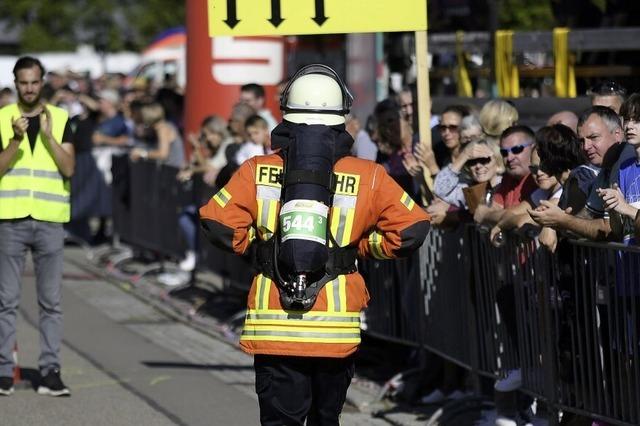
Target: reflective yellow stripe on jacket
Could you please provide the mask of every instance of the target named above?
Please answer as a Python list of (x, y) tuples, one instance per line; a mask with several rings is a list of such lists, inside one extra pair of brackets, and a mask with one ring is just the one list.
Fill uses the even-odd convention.
[[(0, 219), (16, 219), (30, 216), (38, 220), (63, 223), (68, 221), (70, 217), (70, 181), (61, 175), (39, 134), (32, 152), (29, 140), (25, 140), (20, 144), (18, 152), (6, 173), (0, 177)], [(20, 112), (16, 104), (12, 104), (0, 109), (0, 134), (4, 150), (8, 146), (10, 139), (14, 136), (11, 124), (12, 118), (20, 117)], [(56, 142), (61, 143), (68, 118), (66, 111), (51, 105), (46, 105), (52, 117), (52, 132)]]
[(341, 276), (326, 284), (322, 291), (326, 294), (327, 310), (293, 311), (286, 311), (279, 309), (269, 309), (269, 299), (272, 291), (278, 291), (272, 281), (260, 274), (256, 279), (256, 289), (254, 298), (247, 313), (241, 339), (245, 341), (269, 341), (311, 343), (341, 343), (356, 344), (360, 343), (360, 312), (347, 312), (346, 281), (345, 276)]

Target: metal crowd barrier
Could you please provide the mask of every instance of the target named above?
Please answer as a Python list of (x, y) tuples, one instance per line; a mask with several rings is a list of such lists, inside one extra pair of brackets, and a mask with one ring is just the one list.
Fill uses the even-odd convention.
[[(204, 184), (200, 176), (196, 174), (190, 182), (181, 182), (176, 179), (178, 169), (151, 161), (141, 160), (132, 163), (127, 156), (114, 156), (112, 166), (113, 178), (113, 216), (114, 232), (120, 240), (136, 249), (148, 251), (162, 259), (179, 260), (184, 256), (187, 246), (179, 226), (179, 216), (189, 208), (195, 211), (207, 202), (216, 190)], [(205, 242), (203, 235), (198, 234), (198, 243), (197, 270), (208, 269), (221, 275), (225, 281), (225, 285), (248, 290), (253, 272), (251, 258), (251, 254), (241, 257), (221, 250)]]
[(392, 340), (422, 346), (467, 369), (477, 377), (498, 378), (508, 370), (521, 368), (523, 380), (522, 391), (546, 404), (550, 424), (557, 424), (559, 411), (581, 415), (618, 425), (640, 425), (640, 349), (638, 333), (640, 329), (640, 248), (611, 244), (601, 244), (571, 240), (561, 241), (555, 255), (538, 245), (535, 239), (519, 234), (510, 234), (502, 248), (496, 248), (489, 244), (488, 235), (468, 224), (452, 232), (432, 230), (418, 256), (420, 275), (402, 273), (415, 270), (402, 262), (361, 261), (361, 268), (367, 275), (372, 301), (366, 315), (368, 332)]
[[(522, 391), (546, 403), (550, 424), (556, 424), (558, 411), (583, 415), (617, 425), (640, 425), (640, 248), (569, 240), (561, 241), (554, 255), (539, 246), (533, 238), (519, 234), (508, 234), (504, 247), (496, 248), (489, 244), (488, 235), (473, 225), (464, 225), (453, 231), (432, 230), (420, 251), (409, 258), (392, 261), (359, 260), (359, 268), (365, 278), (372, 299), (363, 321), (367, 332), (385, 339), (425, 348), (470, 371), (480, 383), (480, 377), (496, 379), (509, 370), (521, 368), (523, 380)], [(176, 169), (143, 161), (132, 163), (125, 158), (114, 158), (114, 227), (121, 239), (135, 247), (152, 251), (167, 257), (180, 258), (186, 248), (178, 229), (178, 218), (185, 207), (203, 205), (215, 191), (196, 179), (189, 186), (176, 181)], [(253, 273), (250, 256), (238, 257), (203, 242), (199, 248), (199, 268), (207, 268), (220, 274), (230, 283), (246, 292)]]
[(189, 196), (176, 178), (178, 169), (146, 160), (131, 162), (125, 157), (115, 157), (112, 167), (114, 178), (114, 203), (113, 207), (114, 231), (122, 241), (134, 247), (152, 252), (160, 256), (177, 259), (183, 256), (186, 249), (184, 238), (178, 230), (178, 218)]
[(565, 309), (563, 321), (569, 343), (565, 343), (567, 355), (573, 362), (562, 365), (569, 371), (558, 371), (564, 379), (557, 384), (557, 399), (559, 408), (580, 413), (594, 413), (605, 421), (618, 424), (640, 424), (640, 365), (638, 332), (640, 325), (640, 248), (617, 245), (604, 246), (582, 241), (571, 241), (573, 280), (570, 284), (574, 296), (574, 303)]

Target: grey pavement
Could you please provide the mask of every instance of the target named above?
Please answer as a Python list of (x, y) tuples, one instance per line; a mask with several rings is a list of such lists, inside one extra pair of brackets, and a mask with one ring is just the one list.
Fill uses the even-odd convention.
[[(227, 341), (199, 331), (147, 303), (126, 286), (120, 286), (92, 273), (90, 268), (78, 267), (88, 262), (79, 249), (67, 249), (63, 285), (64, 337), (61, 357), (63, 378), (72, 391), (71, 398), (55, 398), (40, 396), (31, 388), (19, 388), (12, 397), (0, 398), (0, 425), (172, 425), (258, 425), (258, 412), (251, 358)], [(37, 310), (33, 270), (30, 262), (24, 274), (21, 310), (18, 333), (19, 363), (28, 378), (36, 372), (38, 355)], [(374, 391), (367, 393), (352, 386), (351, 399), (354, 403), (346, 405), (341, 424), (347, 426), (370, 425), (387, 425), (391, 423), (371, 416), (366, 402), (376, 396)]]

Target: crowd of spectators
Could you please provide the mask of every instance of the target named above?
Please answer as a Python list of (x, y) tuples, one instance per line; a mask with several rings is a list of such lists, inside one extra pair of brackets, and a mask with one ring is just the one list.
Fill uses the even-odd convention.
[[(521, 123), (517, 109), (509, 101), (489, 100), (481, 109), (468, 105), (450, 105), (445, 107), (432, 128), (432, 144), (429, 148), (418, 140), (415, 124), (416, 113), (410, 91), (404, 90), (396, 96), (378, 103), (364, 130), (356, 136), (355, 154), (364, 158), (373, 158), (371, 146), (377, 150), (375, 157), (408, 193), (431, 214), (433, 226), (449, 229), (464, 223), (474, 222), (488, 231), (486, 236), (496, 247), (504, 243), (504, 232), (520, 228), (536, 236), (541, 246), (552, 252), (570, 250), (563, 242), (570, 238), (584, 238), (594, 241), (636, 244), (640, 229), (640, 94), (627, 95), (625, 90), (614, 82), (605, 82), (589, 90), (592, 106), (584, 111), (551, 111), (545, 126), (535, 130)], [(460, 374), (446, 374), (457, 367), (445, 364), (445, 379), (437, 388), (422, 398), (428, 403), (463, 397)], [(497, 306), (511, 340), (516, 338), (513, 288), (504, 288), (497, 296)], [(505, 392), (517, 389), (523, 379), (517, 368), (495, 383), (495, 390)], [(425, 190), (425, 177), (433, 179), (432, 192)], [(458, 377), (453, 382), (446, 377)]]
[[(640, 131), (637, 118), (640, 93), (626, 97), (626, 90), (613, 82), (605, 82), (589, 90), (593, 106), (585, 111), (559, 111), (550, 113), (546, 126), (535, 130), (518, 122), (519, 114), (514, 105), (504, 100), (489, 100), (480, 110), (470, 105), (450, 105), (444, 108), (432, 130), (432, 146), (426, 147), (418, 140), (413, 102), (410, 90), (402, 90), (397, 96), (378, 102), (364, 129), (358, 131), (355, 136), (354, 155), (380, 162), (397, 182), (432, 214), (434, 226), (451, 226), (463, 220), (472, 220), (490, 227), (492, 238), (501, 232), (528, 224), (540, 228), (545, 246), (552, 250), (558, 235), (572, 235), (599, 241), (613, 241), (629, 243), (637, 213), (636, 184), (630, 165), (636, 157), (636, 140)], [(425, 177), (430, 177), (434, 182), (432, 195), (425, 191)]]
[[(380, 163), (408, 194), (431, 214), (434, 227), (451, 228), (465, 222), (475, 222), (489, 230), (487, 237), (496, 245), (501, 244), (503, 232), (524, 227), (537, 228), (539, 243), (551, 252), (561, 249), (563, 238), (572, 237), (636, 245), (640, 232), (640, 94), (627, 95), (623, 87), (608, 81), (590, 90), (592, 106), (584, 111), (551, 111), (546, 126), (535, 130), (520, 123), (517, 108), (506, 100), (490, 100), (481, 108), (461, 104), (445, 106), (441, 114), (432, 116), (432, 145), (426, 146), (417, 135), (418, 115), (410, 87), (377, 104), (363, 126), (357, 117), (349, 115), (346, 121), (347, 130), (354, 138), (353, 155)], [(182, 94), (169, 78), (163, 87), (154, 87), (142, 79), (125, 83), (123, 75), (92, 80), (82, 75), (49, 73), (43, 94), (47, 101), (65, 108), (70, 114), (77, 158), (76, 172), (72, 180), (72, 219), (67, 231), (93, 245), (103, 242), (110, 237), (109, 220), (111, 213), (112, 155), (128, 155), (132, 161), (153, 160), (179, 169), (178, 179), (186, 182), (199, 173), (207, 185), (218, 188), (224, 185), (241, 163), (254, 156), (271, 152), (270, 133), (277, 121), (265, 106), (265, 90), (258, 84), (243, 85), (229, 118), (212, 115), (204, 119), (198, 134), (184, 135), (182, 127)], [(180, 267), (188, 272), (196, 266), (197, 205), (183, 206), (179, 225), (189, 246)], [(444, 376), (456, 377), (424, 397), (424, 403), (463, 397), (463, 375), (455, 372)], [(497, 390), (511, 390), (520, 380), (516, 372), (495, 385)], [(0, 91), (0, 107), (13, 101), (15, 95), (9, 88)], [(506, 323), (511, 315), (503, 312)]]

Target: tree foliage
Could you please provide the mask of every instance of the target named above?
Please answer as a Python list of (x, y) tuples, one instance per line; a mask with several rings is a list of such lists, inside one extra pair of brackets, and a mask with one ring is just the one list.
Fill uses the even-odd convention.
[(531, 0), (502, 0), (500, 3), (499, 14), (499, 24), (501, 28), (506, 28), (516, 30), (547, 30), (553, 28), (555, 22), (550, 3), (549, 1)]
[(184, 25), (185, 13), (185, 0), (0, 0), (0, 8), (3, 12), (2, 17), (9, 25), (18, 29), (20, 33), (19, 51), (31, 51), (72, 50), (80, 43), (93, 45), (97, 48), (112, 51), (124, 49), (139, 50), (148, 44), (156, 34), (167, 28)]

